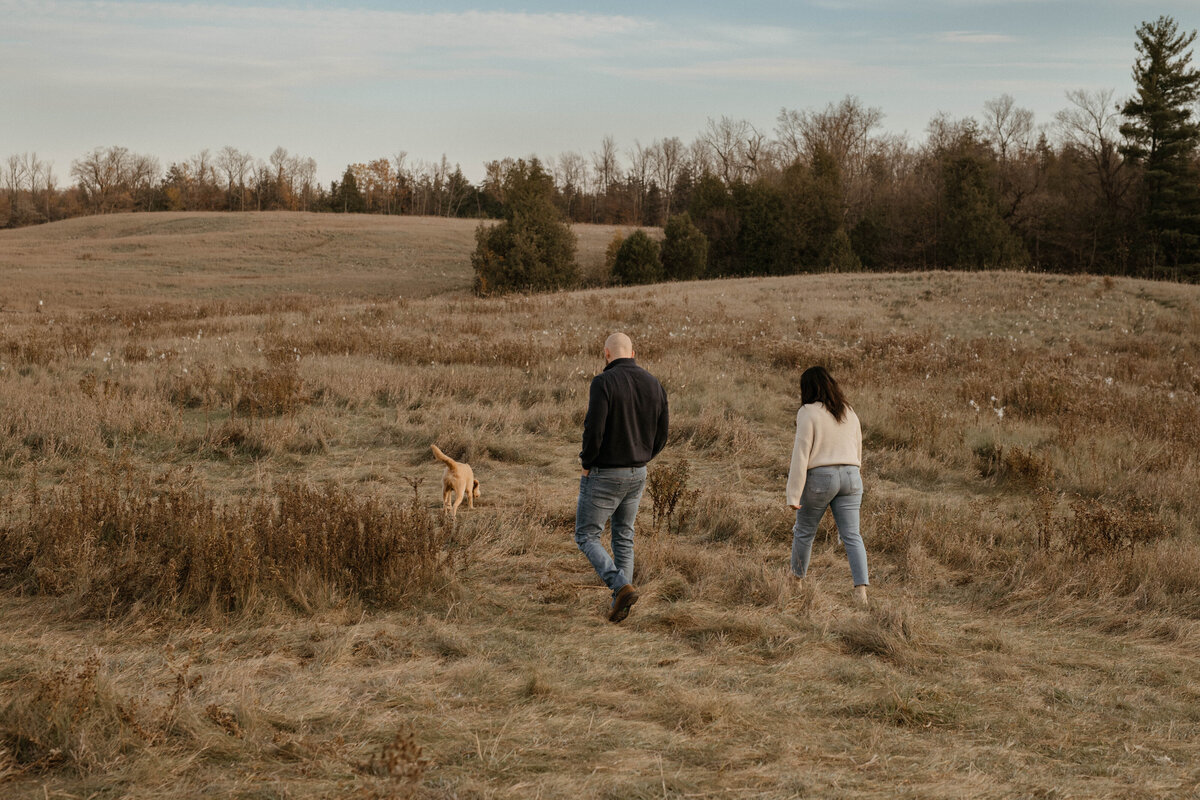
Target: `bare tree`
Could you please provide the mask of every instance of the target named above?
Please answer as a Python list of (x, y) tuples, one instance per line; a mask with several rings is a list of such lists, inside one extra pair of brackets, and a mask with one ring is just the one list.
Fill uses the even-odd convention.
[(44, 206), (44, 213), (46, 221), (51, 221), (51, 202), (56, 191), (57, 180), (54, 174), (52, 162), (42, 162), (40, 173), (36, 175), (34, 179), (36, 184), (42, 193), (42, 199)]
[(0, 164), (0, 175), (3, 179), (9, 198), (8, 206), (9, 224), (16, 224), (19, 217), (18, 205), (21, 182), (21, 157), (14, 154), (7, 157), (6, 166)]
[(698, 137), (688, 145), (685, 160), (692, 165), (697, 174), (716, 174), (717, 170), (714, 155), (703, 137)]
[(560, 191), (566, 199), (566, 211), (568, 218), (573, 218), (572, 214), (575, 201), (586, 188), (589, 176), (588, 163), (582, 155), (573, 151), (569, 151), (558, 156), (555, 169), (555, 179)]
[(789, 164), (798, 160), (810, 164), (819, 147), (833, 158), (844, 175), (861, 173), (873, 150), (872, 141), (874, 131), (881, 125), (883, 115), (881, 109), (863, 106), (857, 97), (847, 96), (836, 105), (831, 103), (822, 111), (782, 109), (777, 118), (776, 135), (781, 159)]
[(153, 200), (154, 188), (160, 177), (162, 170), (158, 159), (154, 156), (142, 154), (129, 154), (129, 160), (126, 174), (131, 198), (136, 202), (138, 197), (142, 197), (141, 204), (142, 209), (148, 211), (153, 210)]
[(633, 191), (634, 209), (634, 219), (637, 224), (642, 224), (644, 220), (645, 204), (651, 181), (656, 167), (656, 149), (652, 147), (644, 147), (635, 139), (635, 145), (633, 150), (629, 151), (630, 167), (629, 175), (631, 187)]
[(439, 171), (442, 176), (442, 191), (444, 195), (444, 201), (442, 205), (442, 214), (447, 217), (457, 216), (460, 209), (467, 196), (469, 184), (462, 173), (460, 164), (454, 163), (452, 170), (445, 154), (443, 153), (439, 167)]
[(773, 147), (765, 134), (759, 131), (751, 124), (747, 123), (748, 129), (745, 134), (744, 157), (745, 163), (743, 169), (750, 179), (758, 178), (770, 171), (773, 165)]
[(1036, 159), (1031, 157), (1034, 146), (1034, 116), (1032, 110), (1016, 107), (1013, 96), (1006, 93), (985, 103), (982, 130), (985, 138), (991, 146), (996, 156), (999, 176), (999, 192), (1006, 205), (1006, 217), (1016, 216), (1021, 210), (1022, 203), (1039, 189), (1043, 174)]
[(610, 134), (603, 138), (600, 151), (592, 153), (592, 166), (597, 178), (599, 191), (601, 195), (607, 194), (609, 188), (620, 179), (620, 171), (615, 140)]
[(287, 149), (281, 146), (277, 146), (268, 159), (274, 173), (275, 188), (280, 205), (284, 208), (290, 209), (294, 207), (293, 177), (289, 172), (289, 167), (292, 163)]
[(984, 106), (983, 132), (995, 151), (999, 161), (1003, 163), (1028, 151), (1033, 143), (1033, 111), (1016, 107), (1014, 98), (1006, 93), (999, 97), (986, 102)]
[(878, 183), (874, 176), (883, 155), (890, 149), (886, 138), (877, 134), (883, 115), (881, 109), (863, 106), (857, 97), (848, 95), (836, 104), (830, 103), (823, 111), (782, 109), (777, 118), (776, 133), (777, 156), (784, 165), (799, 163), (812, 166), (818, 154), (822, 153), (833, 161), (837, 168), (845, 217), (848, 224), (853, 225), (862, 213)]
[(113, 210), (120, 202), (119, 194), (124, 185), (128, 189), (128, 178), (132, 165), (132, 156), (126, 148), (117, 146), (106, 148), (98, 147), (80, 159), (72, 162), (71, 175), (78, 183), (85, 198), (95, 213), (107, 213)]
[(314, 158), (296, 156), (290, 165), (291, 171), (295, 178), (295, 182), (299, 189), (300, 210), (308, 211), (315, 192), (315, 179), (317, 168), (317, 163)]
[(719, 177), (728, 185), (745, 177), (749, 166), (747, 155), (749, 142), (758, 134), (749, 122), (722, 116), (719, 121), (710, 118), (700, 138), (711, 155)]
[(254, 186), (254, 193), (257, 211), (262, 211), (272, 195), (275, 181), (270, 164), (260, 159), (256, 159), (250, 170), (250, 176)]
[(214, 206), (214, 197), (217, 192), (217, 175), (213, 160), (209, 150), (205, 148), (191, 158), (188, 163), (193, 180), (192, 195), (189, 204), (191, 208), (208, 210)]
[(1066, 95), (1073, 107), (1059, 111), (1056, 115), (1056, 128), (1064, 144), (1083, 158), (1088, 165), (1095, 181), (1094, 188), (1100, 200), (1114, 209), (1128, 190), (1129, 179), (1118, 151), (1120, 111), (1113, 101), (1115, 89), (1091, 91), (1081, 90), (1068, 91)]
[(413, 195), (413, 184), (414, 180), (413, 171), (408, 165), (408, 153), (402, 150), (390, 159), (396, 168), (396, 213), (404, 213), (404, 203), (412, 201)]
[(215, 161), (216, 167), (220, 169), (226, 177), (229, 205), (232, 210), (235, 185), (238, 192), (240, 210), (245, 211), (246, 191), (246, 176), (253, 160), (251, 155), (231, 146), (225, 146), (218, 154)]
[(685, 162), (685, 149), (681, 140), (675, 136), (655, 143), (656, 156), (655, 165), (655, 177), (664, 194), (664, 221), (670, 218), (672, 199), (676, 182)]
[(1062, 154), (1079, 168), (1074, 172), (1082, 198), (1090, 197), (1094, 204), (1072, 203), (1072, 207), (1087, 209), (1091, 212), (1080, 214), (1086, 236), (1079, 251), (1089, 268), (1107, 258), (1118, 264), (1122, 259), (1115, 244), (1120, 238), (1122, 213), (1134, 176), (1120, 153), (1120, 107), (1114, 103), (1114, 89), (1090, 92), (1085, 90), (1068, 91), (1066, 96), (1072, 107), (1057, 112), (1055, 128), (1062, 142)]

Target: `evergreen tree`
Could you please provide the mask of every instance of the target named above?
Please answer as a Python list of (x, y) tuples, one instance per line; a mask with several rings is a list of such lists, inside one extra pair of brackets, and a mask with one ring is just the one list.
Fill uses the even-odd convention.
[(658, 282), (663, 279), (663, 267), (660, 258), (660, 248), (658, 243), (640, 229), (627, 236), (616, 253), (612, 273), (614, 281), (621, 284), (642, 284)]
[(1200, 72), (1190, 67), (1191, 53), (1189, 49), (1197, 33), (1180, 33), (1174, 18), (1162, 16), (1152, 23), (1144, 21), (1138, 30), (1136, 46), (1138, 57), (1132, 70), (1137, 92), (1121, 109), (1127, 120), (1119, 129), (1126, 140), (1120, 152), (1143, 169), (1145, 213), (1144, 218), (1150, 238), (1150, 264), (1152, 272), (1165, 265), (1193, 278), (1200, 275), (1200, 190), (1194, 159), (1200, 139), (1200, 125), (1194, 117), (1192, 107), (1200, 97)]
[(835, 272), (855, 272), (862, 271), (863, 265), (853, 248), (851, 238), (844, 228), (839, 228), (831, 239), (822, 260), (822, 265), (829, 270)]
[(842, 223), (843, 207), (840, 172), (836, 161), (824, 146), (818, 146), (813, 154), (811, 166), (800, 162), (794, 163), (785, 170), (782, 177), (782, 192), (785, 200), (784, 225), (789, 238), (790, 262), (789, 272), (801, 272), (827, 266), (823, 261), (831, 246), (832, 239)]
[(713, 276), (736, 274), (739, 270), (738, 238), (741, 222), (731, 194), (722, 181), (711, 173), (705, 173), (692, 189), (689, 207), (690, 216), (709, 243), (706, 274)]
[(942, 167), (942, 192), (944, 212), (940, 237), (938, 241), (939, 259), (942, 265), (949, 268), (974, 269), (1010, 268), (1024, 266), (1027, 261), (1022, 244), (1001, 215), (992, 172), (993, 165), (982, 153), (965, 150), (949, 155)]
[(735, 267), (737, 275), (778, 275), (796, 272), (797, 263), (792, 238), (785, 220), (785, 203), (783, 193), (767, 181), (762, 179), (749, 183), (738, 182), (733, 186), (732, 193), (740, 222), (736, 241), (738, 258)]
[(357, 180), (352, 169), (349, 165), (343, 174), (341, 183), (333, 194), (332, 204), (334, 211), (345, 213), (360, 213), (364, 211), (365, 203), (357, 184)]
[(704, 273), (707, 261), (708, 242), (703, 233), (693, 224), (690, 215), (686, 212), (669, 217), (664, 229), (664, 238), (660, 253), (665, 279), (670, 280), (691, 280), (701, 277)]
[(502, 179), (503, 221), (489, 227), (481, 224), (476, 231), (477, 246), (471, 260), (475, 273), (475, 292), (481, 295), (512, 291), (543, 291), (567, 287), (577, 282), (578, 273), (575, 257), (576, 239), (554, 203), (553, 179), (546, 173), (537, 159), (528, 161), (518, 160), (506, 166)]

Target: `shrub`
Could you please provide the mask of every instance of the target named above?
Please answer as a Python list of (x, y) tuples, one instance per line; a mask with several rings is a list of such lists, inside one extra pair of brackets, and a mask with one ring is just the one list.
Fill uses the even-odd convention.
[(1079, 496), (1071, 502), (1072, 516), (1061, 521), (1060, 528), (1066, 548), (1079, 557), (1105, 556), (1125, 550), (1132, 550), (1138, 545), (1163, 537), (1167, 534), (1166, 526), (1156, 517), (1148, 503), (1140, 498), (1132, 498), (1118, 507), (1106, 504), (1098, 500), (1087, 500)]
[(422, 747), (416, 743), (414, 730), (410, 724), (399, 729), (394, 738), (382, 746), (378, 753), (373, 754), (370, 759), (364, 766), (364, 771), (372, 775), (390, 780), (386, 796), (377, 792), (373, 796), (385, 796), (397, 798), (411, 797), (422, 780), (430, 760), (424, 757)]
[(306, 401), (302, 393), (303, 381), (299, 376), (294, 363), (281, 363), (262, 369), (234, 368), (229, 370), (222, 381), (216, 387), (220, 400), (229, 406), (231, 416), (240, 413), (254, 417), (289, 413), (294, 411)]
[(692, 280), (703, 276), (707, 261), (708, 249), (708, 240), (700, 230), (693, 223), (689, 214), (686, 212), (673, 216), (668, 220), (664, 229), (664, 238), (661, 248), (661, 259), (665, 280)]
[(82, 610), (99, 612), (141, 604), (186, 612), (212, 607), (228, 611), (243, 610), (262, 597), (277, 597), (303, 608), (349, 596), (374, 605), (387, 605), (433, 592), (445, 584), (457, 563), (448, 527), (438, 524), (421, 504), (415, 490), (412, 502), (405, 508), (338, 487), (286, 483), (269, 492), (224, 506), (214, 502), (203, 487), (181, 475), (169, 474), (157, 479), (116, 461), (98, 473), (83, 475), (42, 497), (33, 483), (25, 495), (27, 513), (9, 512), (0, 527), (0, 581), (27, 592), (78, 597)]
[(982, 478), (994, 478), (1016, 486), (1036, 491), (1050, 486), (1054, 477), (1054, 471), (1048, 456), (1037, 452), (1031, 448), (1024, 448), (1017, 446), (1005, 446), (992, 442), (985, 442), (974, 448), (978, 471)]
[[(687, 500), (695, 497), (695, 491), (689, 492), (687, 486), (690, 468), (686, 458), (674, 463), (653, 465), (648, 472), (646, 490), (652, 499), (653, 507), (653, 526), (656, 532), (664, 521), (667, 531), (671, 531), (674, 524), (676, 531), (688, 515)], [(680, 508), (680, 502), (684, 502), (684, 507)], [(678, 510), (679, 520), (675, 521)]]
[(659, 254), (659, 245), (642, 230), (636, 230), (626, 238), (617, 251), (612, 270), (613, 281), (620, 284), (645, 284), (660, 281), (663, 277), (663, 269)]
[(77, 670), (67, 667), (25, 676), (19, 688), (0, 709), (0, 743), (21, 770), (37, 774), (62, 769), (85, 775), (104, 771), (105, 765), (122, 754), (145, 748), (160, 731), (136, 715), (136, 701), (116, 694), (106, 676), (101, 674), (99, 657), (92, 655)]

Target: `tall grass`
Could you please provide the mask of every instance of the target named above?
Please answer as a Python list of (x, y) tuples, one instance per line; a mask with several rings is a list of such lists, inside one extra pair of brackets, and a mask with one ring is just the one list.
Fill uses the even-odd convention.
[(359, 496), (338, 485), (314, 486), (288, 480), (261, 494), (219, 502), (186, 471), (154, 476), (124, 461), (114, 460), (97, 470), (78, 471), (67, 484), (42, 492), (34, 478), (16, 504), (11, 504), (0, 528), (0, 574), (12, 590), (72, 597), (79, 608), (95, 614), (116, 612), (138, 605), (185, 613), (201, 610), (242, 611), (263, 600), (282, 600), (296, 608), (309, 609), (352, 599), (375, 605), (389, 605), (445, 589), (461, 559), (450, 528), (435, 519), (414, 495), (409, 505), (396, 507), (375, 496)]

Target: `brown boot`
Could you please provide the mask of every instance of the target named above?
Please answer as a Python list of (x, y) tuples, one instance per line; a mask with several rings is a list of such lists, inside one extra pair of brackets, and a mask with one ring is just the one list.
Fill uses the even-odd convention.
[(627, 584), (618, 591), (613, 600), (608, 619), (614, 623), (620, 623), (628, 616), (632, 606), (637, 600), (639, 595), (635, 587), (631, 584)]

